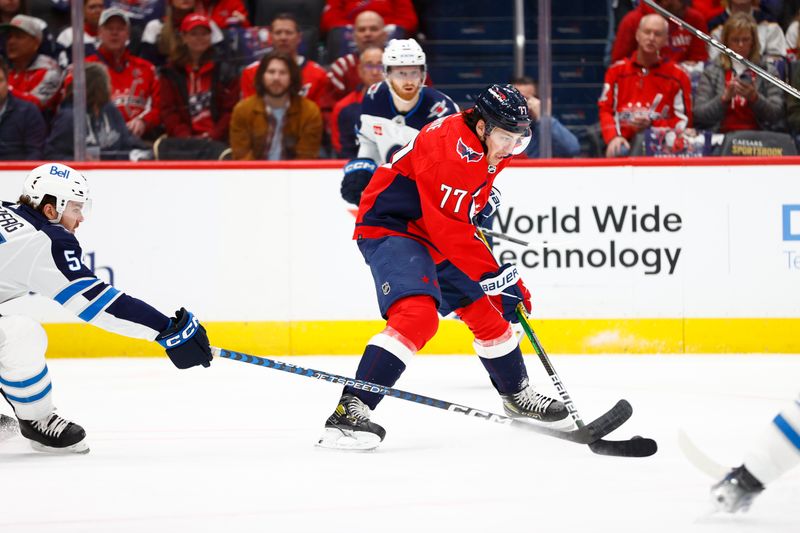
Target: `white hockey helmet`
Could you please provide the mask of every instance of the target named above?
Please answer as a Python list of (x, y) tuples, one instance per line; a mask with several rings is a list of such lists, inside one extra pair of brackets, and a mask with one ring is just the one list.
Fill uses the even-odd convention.
[(388, 75), (390, 67), (397, 66), (421, 66), (424, 74), (426, 70), (426, 56), (420, 45), (413, 39), (392, 39), (388, 44), (384, 50), (382, 59), (384, 70), (384, 74)]
[(88, 182), (82, 174), (70, 167), (56, 162), (51, 162), (39, 166), (30, 171), (26, 177), (23, 186), (23, 194), (29, 197), (34, 208), (38, 206), (46, 194), (54, 197), (56, 201), (55, 207), (60, 218), (69, 201), (79, 202), (85, 204), (89, 203), (89, 193)]

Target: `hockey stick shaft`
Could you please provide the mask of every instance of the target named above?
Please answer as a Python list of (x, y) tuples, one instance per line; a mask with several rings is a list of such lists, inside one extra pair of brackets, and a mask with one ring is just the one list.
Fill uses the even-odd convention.
[(695, 28), (656, 3), (654, 0), (642, 0), (646, 4), (668, 20), (690, 32), (696, 37), (717, 49), (721, 52), (745, 65), (763, 79), (790, 94), (796, 98), (800, 99), (800, 90), (795, 88), (771, 74), (762, 68), (718, 41), (712, 37)]
[(529, 242), (509, 236), (505, 234), (484, 228), (481, 228), (481, 230), (484, 234), (494, 238), (496, 238), (525, 246), (529, 246)]
[(285, 363), (262, 357), (215, 347), (210, 347), (214, 356), (256, 365), (305, 377), (312, 378), (404, 400), (500, 424), (507, 425), (544, 435), (582, 444), (587, 444), (601, 438), (618, 427), (627, 420), (632, 412), (627, 402), (620, 402), (603, 415), (581, 430), (573, 431), (564, 431), (543, 426), (538, 426), (521, 422), (509, 417), (442, 400), (437, 399), (377, 384), (313, 369)]

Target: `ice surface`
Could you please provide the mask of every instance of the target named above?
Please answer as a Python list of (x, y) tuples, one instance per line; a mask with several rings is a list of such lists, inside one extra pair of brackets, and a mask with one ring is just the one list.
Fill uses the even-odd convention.
[[(796, 356), (553, 356), (553, 361), (584, 419), (594, 418), (623, 396), (635, 407), (632, 419), (612, 436), (619, 438), (640, 434), (658, 439), (661, 451), (648, 460), (598, 457), (584, 447), (388, 397), (373, 416), (389, 432), (381, 448), (373, 453), (345, 453), (318, 449), (313, 446), (340, 393), (338, 386), (229, 360), (216, 360), (210, 369), (177, 370), (165, 359), (94, 359), (49, 361), (59, 413), (84, 425), (92, 451), (84, 456), (51, 456), (33, 452), (20, 436), (0, 444), (0, 532), (334, 532), (357, 531), (400, 532), (709, 532), (800, 532), (800, 468), (779, 479), (758, 498), (749, 514), (698, 519), (707, 509), (709, 479), (691, 467), (678, 450), (675, 432), (683, 425), (701, 447), (725, 464), (737, 464), (750, 441), (800, 389), (800, 357)], [(503, 411), (478, 360), (463, 356), (418, 356), (399, 383), (399, 388), (497, 412)], [(343, 375), (354, 374), (356, 357), (276, 358)], [(549, 390), (548, 380), (535, 357), (526, 358), (533, 380)]]

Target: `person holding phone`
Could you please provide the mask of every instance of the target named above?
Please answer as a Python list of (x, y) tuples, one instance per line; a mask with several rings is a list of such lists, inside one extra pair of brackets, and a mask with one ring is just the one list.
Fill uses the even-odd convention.
[[(723, 54), (706, 66), (698, 85), (693, 112), (696, 128), (724, 132), (743, 130), (766, 130), (783, 131), (784, 97), (781, 89), (757, 76), (743, 64)], [(761, 59), (757, 24), (749, 14), (734, 12), (723, 26), (722, 43), (777, 77), (777, 71)]]

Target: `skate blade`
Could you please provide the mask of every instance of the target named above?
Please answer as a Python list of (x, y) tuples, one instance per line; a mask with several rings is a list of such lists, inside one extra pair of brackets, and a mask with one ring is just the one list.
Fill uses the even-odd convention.
[(65, 455), (68, 454), (87, 454), (90, 450), (84, 438), (84, 440), (70, 446), (60, 448), (50, 447), (34, 441), (30, 441), (31, 446), (34, 450), (45, 453)]
[(316, 445), (321, 448), (341, 450), (358, 451), (367, 451), (376, 449), (381, 441), (380, 437), (370, 432), (355, 431), (337, 428), (325, 428), (321, 437)]

